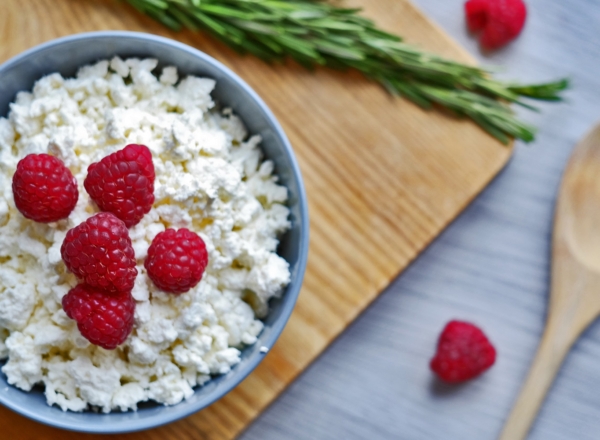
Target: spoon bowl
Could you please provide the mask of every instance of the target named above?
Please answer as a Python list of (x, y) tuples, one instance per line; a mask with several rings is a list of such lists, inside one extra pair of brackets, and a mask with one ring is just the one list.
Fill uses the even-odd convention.
[(598, 209), (600, 202), (600, 125), (578, 146), (571, 159), (569, 166), (569, 172), (564, 178), (565, 196), (560, 200), (564, 205), (564, 217), (569, 220), (565, 227), (565, 237), (570, 250), (578, 260), (592, 270), (600, 273), (600, 240), (599, 225), (600, 215)]

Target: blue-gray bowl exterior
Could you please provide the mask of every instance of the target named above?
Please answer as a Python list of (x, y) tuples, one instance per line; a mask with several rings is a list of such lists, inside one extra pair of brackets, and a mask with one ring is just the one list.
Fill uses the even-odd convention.
[(31, 90), (35, 81), (47, 74), (58, 72), (67, 77), (73, 76), (80, 66), (117, 55), (121, 57), (151, 57), (159, 60), (159, 69), (167, 64), (177, 66), (181, 77), (190, 74), (216, 79), (217, 84), (213, 94), (215, 101), (234, 110), (245, 123), (250, 133), (262, 135), (262, 147), (266, 156), (274, 162), (281, 183), (288, 188), (292, 227), (282, 238), (277, 252), (290, 263), (291, 281), (281, 298), (270, 301), (270, 313), (264, 321), (265, 326), (256, 343), (242, 350), (241, 361), (230, 373), (216, 377), (205, 385), (196, 389), (192, 397), (174, 406), (151, 404), (141, 404), (137, 412), (114, 412), (109, 414), (64, 412), (56, 406), (48, 406), (40, 387), (26, 393), (8, 384), (4, 374), (0, 374), (0, 403), (26, 417), (48, 425), (65, 429), (93, 433), (122, 433), (152, 428), (185, 417), (211, 404), (226, 394), (248, 375), (264, 357), (260, 347), (271, 348), (283, 329), (293, 309), (299, 293), (307, 261), (309, 223), (307, 201), (300, 171), (290, 144), (278, 122), (260, 97), (239, 77), (229, 69), (211, 57), (191, 47), (172, 40), (143, 33), (109, 31), (79, 34), (51, 41), (31, 49), (0, 65), (0, 116), (6, 116), (17, 92)]

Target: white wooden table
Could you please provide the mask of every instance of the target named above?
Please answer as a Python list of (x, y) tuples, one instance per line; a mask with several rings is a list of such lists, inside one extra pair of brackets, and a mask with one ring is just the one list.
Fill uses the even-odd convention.
[[(327, 352), (242, 435), (243, 440), (296, 439), (496, 439), (525, 376), (543, 329), (549, 286), (549, 258), (553, 209), (560, 178), (572, 147), (600, 118), (600, 0), (528, 0), (529, 14), (525, 30), (518, 40), (505, 49), (490, 56), (481, 56), (475, 40), (465, 32), (463, 0), (412, 0), (483, 63), (502, 67), (502, 77), (533, 81), (569, 76), (574, 84), (565, 104), (543, 105), (541, 114), (525, 114), (526, 119), (541, 128), (536, 141), (529, 146), (518, 143), (512, 162), (472, 205), (419, 257)], [(596, 323), (579, 341), (565, 363), (529, 438), (538, 440), (569, 439), (600, 439), (600, 323)], [(496, 365), (484, 376), (458, 387), (447, 387), (434, 381), (428, 367), (440, 331), (448, 320), (455, 318), (477, 322), (495, 344), (499, 354)]]

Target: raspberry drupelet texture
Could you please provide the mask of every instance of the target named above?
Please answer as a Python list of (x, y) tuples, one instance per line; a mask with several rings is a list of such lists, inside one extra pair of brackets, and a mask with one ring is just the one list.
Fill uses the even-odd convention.
[(128, 230), (123, 222), (111, 213), (98, 213), (76, 227), (68, 231), (61, 247), (61, 256), (68, 269), (91, 287), (110, 293), (123, 292), (130, 292), (133, 287), (137, 273), (135, 256)]
[(170, 228), (158, 234), (152, 242), (148, 250), (148, 255), (145, 261), (145, 267), (149, 277), (157, 287), (166, 292), (178, 294), (189, 290), (198, 284), (208, 263), (208, 255), (204, 241), (199, 235), (185, 228), (177, 230)]
[(84, 182), (85, 189), (102, 211), (111, 212), (125, 223), (128, 228), (138, 223), (145, 214), (149, 212), (154, 202), (154, 187), (155, 173), (150, 150), (144, 145), (129, 144), (124, 148), (104, 158), (100, 161), (92, 164), (88, 168), (88, 174)]
[(440, 336), (436, 353), (430, 364), (431, 369), (443, 380), (450, 383), (459, 383), (474, 378), (482, 373), (494, 364), (496, 356), (496, 350), (482, 331), (477, 327), (467, 322), (451, 321), (446, 326)]
[(134, 324), (135, 301), (129, 292), (124, 292), (114, 296), (109, 296), (84, 284), (79, 284), (68, 292), (62, 299), (63, 309), (69, 318), (74, 319), (81, 334), (93, 344), (109, 350), (114, 349), (125, 341), (131, 332)]
[(78, 198), (77, 182), (71, 172), (60, 159), (46, 154), (29, 154), (18, 163), (17, 168), (12, 180), (12, 187), (16, 208), (27, 218), (39, 222), (45, 223), (54, 222), (68, 217), (76, 205)]
[(505, 45), (517, 37), (523, 29), (525, 23), (527, 12), (526, 6), (522, 0), (470, 0), (465, 3), (465, 8), (467, 24), (471, 32), (481, 32), (480, 39), (480, 43), (483, 48), (489, 50), (497, 49)]

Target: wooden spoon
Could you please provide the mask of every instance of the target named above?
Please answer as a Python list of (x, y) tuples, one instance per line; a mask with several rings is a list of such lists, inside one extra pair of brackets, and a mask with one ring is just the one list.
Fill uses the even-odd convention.
[(553, 237), (551, 291), (546, 328), (525, 384), (500, 436), (499, 440), (520, 440), (525, 439), (545, 396), (549, 389), (566, 355), (575, 341), (600, 313), (600, 125), (597, 125), (575, 148), (563, 177), (556, 210)]

